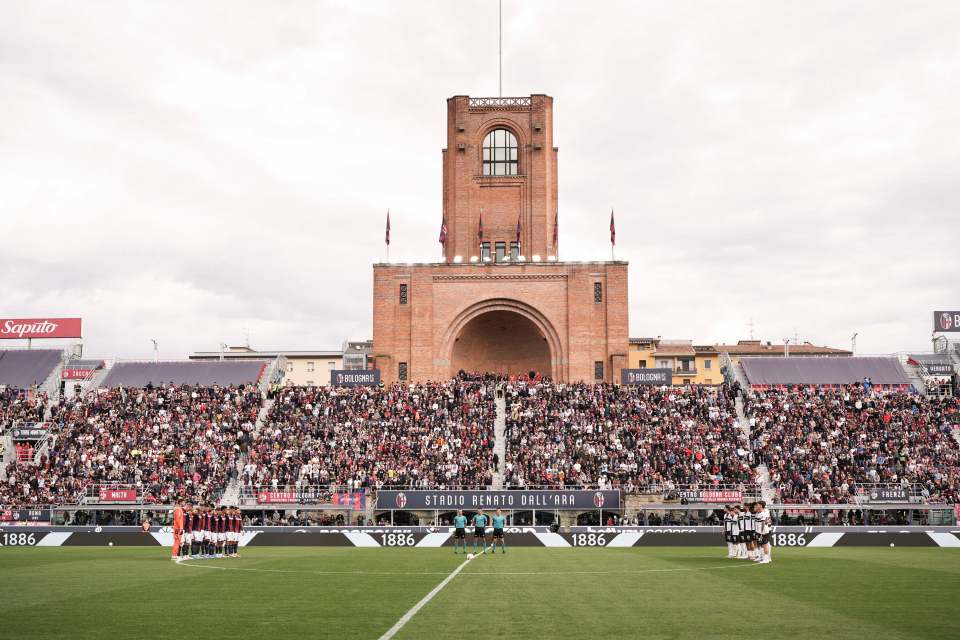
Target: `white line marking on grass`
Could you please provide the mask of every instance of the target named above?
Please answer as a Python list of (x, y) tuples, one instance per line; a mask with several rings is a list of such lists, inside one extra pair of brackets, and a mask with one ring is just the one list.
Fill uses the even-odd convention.
[(389, 576), (426, 576), (447, 575), (447, 572), (408, 572), (386, 571), (306, 571), (271, 569), (216, 566), (209, 564), (197, 564), (193, 561), (188, 560), (178, 559), (176, 564), (193, 568), (206, 569), (225, 571), (237, 571), (294, 574), (323, 575), (351, 575), (362, 576), (366, 575)]
[(660, 572), (691, 572), (740, 568), (757, 565), (759, 563), (751, 562), (742, 564), (713, 567), (679, 568), (614, 571), (558, 571), (514, 572), (465, 572), (463, 576), (552, 576), (575, 575), (630, 575)]
[(386, 632), (381, 636), (379, 640), (390, 640), (404, 625), (438, 593), (463, 570), (463, 569), (471, 560), (470, 556), (456, 568), (441, 582), (423, 598), (408, 611)]

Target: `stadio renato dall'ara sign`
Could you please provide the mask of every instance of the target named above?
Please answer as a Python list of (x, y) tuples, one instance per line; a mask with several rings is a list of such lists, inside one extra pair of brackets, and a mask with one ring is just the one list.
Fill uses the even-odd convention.
[(619, 510), (621, 506), (621, 493), (614, 490), (437, 490), (379, 490), (376, 497), (376, 510), (415, 510), (462, 509), (469, 510), (501, 508), (505, 510), (593, 510), (600, 509)]

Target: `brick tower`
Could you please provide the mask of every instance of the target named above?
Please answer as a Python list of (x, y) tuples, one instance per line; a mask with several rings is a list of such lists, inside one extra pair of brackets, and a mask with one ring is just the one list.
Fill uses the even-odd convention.
[(385, 382), (447, 379), (460, 370), (521, 374), (535, 371), (559, 380), (613, 381), (628, 362), (627, 262), (563, 262), (558, 260), (557, 148), (553, 146), (553, 98), (543, 95), (517, 98), (472, 98), (460, 95), (448, 99), (447, 148), (443, 150), (443, 202), (447, 233), (443, 263), (374, 265), (374, 362)]

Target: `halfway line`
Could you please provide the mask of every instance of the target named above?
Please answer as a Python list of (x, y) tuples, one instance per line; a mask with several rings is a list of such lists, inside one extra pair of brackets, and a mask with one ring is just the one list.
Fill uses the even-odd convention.
[(469, 557), (461, 564), (423, 598), (408, 611), (386, 632), (381, 636), (379, 640), (389, 640), (422, 608), (438, 593), (455, 577), (459, 574), (462, 570), (471, 560)]

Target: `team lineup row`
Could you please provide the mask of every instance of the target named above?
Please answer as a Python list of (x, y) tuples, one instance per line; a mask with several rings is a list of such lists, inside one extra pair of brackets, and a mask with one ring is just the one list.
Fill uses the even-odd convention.
[(767, 509), (765, 500), (742, 505), (729, 505), (725, 507), (724, 522), (725, 539), (728, 547), (728, 558), (737, 559), (748, 559), (761, 564), (769, 564), (772, 560), (770, 537), (772, 526), (771, 514)]
[(242, 514), (238, 508), (202, 506), (195, 506), (178, 502), (173, 513), (173, 532), (174, 538), (171, 554), (171, 560), (206, 558), (239, 557), (238, 548), (243, 529)]

